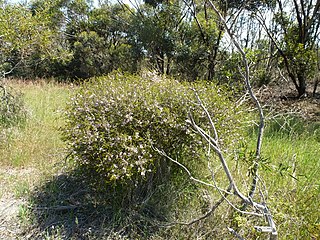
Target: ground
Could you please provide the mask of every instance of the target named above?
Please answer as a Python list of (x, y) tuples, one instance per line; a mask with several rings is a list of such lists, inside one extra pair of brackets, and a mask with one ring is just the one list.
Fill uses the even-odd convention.
[(22, 206), (26, 205), (26, 199), (19, 197), (19, 191), (23, 191), (19, 186), (21, 179), (26, 179), (30, 176), (35, 176), (33, 169), (16, 169), (8, 167), (0, 168), (0, 183), (1, 187), (0, 208), (0, 239), (16, 239), (20, 237), (23, 232), (21, 217), (23, 217), (23, 210)]
[[(299, 98), (296, 97), (296, 92), (293, 86), (290, 86), (290, 84), (284, 82), (280, 82), (280, 83), (269, 86), (264, 86), (259, 89), (256, 93), (263, 106), (274, 113), (278, 114), (281, 113), (287, 114), (290, 113), (295, 114), (304, 119), (310, 121), (316, 122), (320, 122), (320, 93), (315, 94), (308, 92), (306, 96)], [(288, 85), (290, 87), (283, 87)]]

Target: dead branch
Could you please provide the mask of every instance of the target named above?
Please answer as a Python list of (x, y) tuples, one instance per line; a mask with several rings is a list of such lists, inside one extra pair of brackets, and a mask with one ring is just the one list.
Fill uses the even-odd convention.
[(37, 210), (55, 211), (64, 211), (73, 210), (78, 208), (78, 206), (72, 205), (68, 206), (61, 206), (45, 207), (31, 207), (32, 209)]
[(246, 54), (233, 34), (228, 26), (226, 21), (218, 9), (215, 5), (211, 0), (208, 0), (208, 1), (215, 12), (219, 18), (219, 19), (224, 26), (226, 31), (228, 34), (231, 40), (242, 57), (243, 64), (245, 68), (245, 83), (247, 87), (247, 89), (251, 98), (255, 104), (259, 113), (260, 120), (259, 129), (256, 147), (256, 154), (255, 154), (257, 161), (255, 161), (253, 169), (253, 174), (254, 172), (251, 188), (249, 192), (249, 196), (252, 198), (255, 192), (258, 179), (256, 175), (257, 175), (258, 168), (259, 164), (259, 160), (260, 156), (262, 143), (264, 127), (264, 114), (260, 103), (257, 98), (253, 92), (250, 81), (250, 74), (249, 65), (246, 56)]
[[(264, 126), (264, 121), (265, 119), (262, 107), (259, 101), (253, 92), (250, 82), (250, 74), (248, 62), (246, 56), (246, 54), (236, 39), (228, 26), (226, 21), (211, 0), (207, 0), (219, 18), (220, 21), (223, 25), (231, 40), (241, 55), (245, 71), (244, 78), (248, 93), (255, 104), (258, 111), (260, 119), (259, 124), (259, 131), (257, 140), (255, 156), (256, 160), (254, 163), (254, 172), (252, 184), (248, 196), (246, 196), (239, 190), (228, 166), (227, 162), (219, 145), (219, 138), (212, 118), (196, 91), (194, 90), (197, 101), (198, 99), (198, 104), (205, 113), (210, 124), (211, 130), (215, 133), (213, 137), (196, 123), (191, 113), (189, 113), (189, 120), (187, 121), (192, 127), (194, 131), (204, 139), (213, 150), (218, 157), (229, 182), (229, 186), (228, 191), (223, 192), (217, 185), (212, 171), (211, 170), (212, 176), (213, 184), (198, 179), (193, 177), (191, 171), (185, 166), (178, 161), (173, 159), (164, 152), (157, 149), (157, 151), (171, 161), (179, 166), (188, 174), (190, 179), (198, 183), (213, 187), (218, 190), (222, 197), (219, 202), (224, 200), (238, 212), (246, 215), (250, 214), (260, 217), (264, 216), (269, 226), (255, 226), (256, 230), (270, 234), (270, 240), (277, 240), (277, 230), (271, 214), (265, 203), (266, 202), (261, 203), (255, 202), (253, 199), (259, 177), (257, 173), (258, 171), (259, 161), (261, 149)], [(241, 210), (235, 206), (228, 200), (226, 195), (230, 190), (233, 194), (241, 199), (246, 206), (251, 206), (254, 210), (254, 212), (248, 212), (243, 209)], [(189, 222), (193, 224), (193, 221)], [(204, 219), (200, 217), (199, 219)]]
[(240, 240), (246, 240), (238, 234), (235, 230), (229, 227), (228, 228), (229, 232), (231, 233)]
[[(262, 143), (265, 119), (262, 107), (259, 101), (255, 95), (251, 87), (249, 65), (244, 51), (228, 26), (225, 19), (212, 1), (208, 0), (208, 2), (218, 16), (221, 23), (223, 25), (231, 40), (242, 57), (243, 64), (245, 68), (245, 72), (243, 75), (249, 96), (255, 104), (259, 114), (259, 131), (257, 139), (253, 172), (254, 170), (253, 178), (248, 196), (244, 194), (239, 190), (222, 151), (219, 144), (219, 137), (213, 120), (206, 107), (195, 90), (193, 88), (199, 106), (204, 112), (207, 118), (214, 136), (211, 136), (210, 131), (206, 131), (197, 124), (191, 113), (189, 113), (189, 118), (187, 121), (195, 132), (199, 135), (208, 143), (209, 149), (213, 149), (214, 153), (218, 158), (229, 183), (228, 189), (224, 190), (218, 187), (214, 177), (213, 171), (208, 167), (212, 176), (212, 183), (195, 178), (187, 167), (178, 161), (169, 156), (162, 150), (154, 148), (157, 152), (176, 164), (187, 173), (190, 179), (195, 182), (207, 186), (212, 187), (220, 193), (221, 199), (216, 204), (212, 206), (211, 211), (198, 218), (187, 223), (175, 223), (178, 224), (189, 225), (199, 221), (207, 217), (225, 200), (235, 211), (245, 215), (252, 215), (265, 218), (268, 226), (255, 226), (255, 230), (262, 232), (269, 233), (269, 240), (277, 240), (277, 230), (271, 214), (262, 196), (263, 202), (259, 203), (253, 200), (254, 193), (255, 193), (259, 177), (258, 174), (258, 168)], [(227, 197), (231, 194), (236, 196), (244, 203), (245, 207), (250, 206), (252, 207), (253, 211), (245, 211), (245, 208), (241, 209), (237, 208)], [(228, 230), (240, 239), (243, 239), (234, 232), (232, 228)], [(210, 150), (208, 153), (210, 157)]]

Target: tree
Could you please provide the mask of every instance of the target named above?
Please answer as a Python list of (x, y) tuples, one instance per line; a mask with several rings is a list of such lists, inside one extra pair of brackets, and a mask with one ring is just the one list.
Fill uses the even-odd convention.
[[(206, 0), (203, 4), (199, 4), (194, 1), (189, 2), (185, 1), (184, 3), (188, 6), (188, 10), (192, 18), (186, 30), (187, 36), (183, 39), (182, 48), (178, 54), (178, 60), (182, 60), (176, 64), (179, 65), (185, 66), (186, 59), (189, 59), (189, 64), (182, 70), (185, 72), (191, 71), (197, 73), (197, 75), (192, 74), (194, 80), (200, 77), (211, 81), (216, 75), (215, 69), (218, 62), (220, 43), (224, 32), (222, 25), (216, 19), (215, 13), (213, 11)], [(183, 56), (179, 59), (179, 53)], [(189, 56), (185, 54), (189, 52)], [(190, 62), (194, 64), (190, 66)]]
[(293, 83), (298, 93), (298, 97), (304, 96), (306, 94), (308, 78), (313, 74), (315, 67), (315, 49), (320, 27), (320, 1), (299, 1), (293, 0), (288, 2), (277, 0), (277, 7), (273, 17), (275, 28), (270, 27), (263, 17), (259, 13), (258, 18), (260, 22), (264, 27), (268, 35), (273, 42), (281, 58), (282, 65), (286, 70), (289, 77)]
[(104, 46), (106, 54), (105, 57), (106, 57), (107, 73), (108, 73), (115, 69), (120, 69), (124, 71), (135, 72), (139, 69), (139, 65), (141, 58), (137, 53), (135, 48), (133, 44), (131, 44), (130, 31), (130, 24), (132, 16), (132, 9), (128, 5), (114, 4), (109, 5), (104, 3), (100, 8), (93, 9), (90, 15), (90, 28), (94, 31), (100, 36), (104, 39)]
[(161, 74), (170, 74), (174, 52), (180, 25), (184, 17), (184, 16), (180, 11), (180, 7), (174, 4), (162, 4), (157, 7), (153, 7), (147, 4), (139, 6), (139, 8), (132, 18), (130, 33), (131, 42), (135, 48), (140, 49), (140, 53), (144, 55), (149, 61), (154, 69)]
[(74, 57), (67, 66), (66, 74), (73, 78), (87, 78), (106, 74), (116, 69), (120, 69), (124, 71), (135, 72), (138, 68), (139, 58), (135, 55), (133, 47), (129, 43), (130, 39), (128, 33), (130, 18), (130, 9), (117, 4), (103, 4), (97, 8), (90, 8), (85, 1), (77, 1), (67, 6), (68, 11), (68, 21), (66, 25), (66, 35), (70, 50), (74, 53)]
[(23, 76), (29, 76), (34, 74), (38, 66), (48, 61), (63, 61), (69, 57), (69, 53), (60, 47), (60, 36), (57, 31), (54, 30), (49, 27), (49, 16), (46, 11), (46, 9), (38, 10), (33, 13), (26, 5), (14, 5), (4, 4), (0, 11), (0, 51), (1, 55), (0, 60), (0, 70), (3, 76), (14, 73)]

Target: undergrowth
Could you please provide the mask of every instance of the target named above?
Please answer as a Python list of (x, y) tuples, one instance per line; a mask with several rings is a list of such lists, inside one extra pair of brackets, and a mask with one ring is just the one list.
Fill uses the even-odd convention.
[(316, 239), (320, 238), (320, 219), (318, 211), (315, 209), (320, 209), (320, 181), (319, 177), (320, 171), (320, 122), (309, 122), (295, 116), (290, 115), (284, 116), (275, 119), (271, 119), (267, 124), (265, 134), (262, 154), (265, 160), (260, 173), (269, 194), (268, 201), (273, 212), (275, 220), (278, 225), (280, 239)]
[[(20, 206), (18, 215), (22, 224), (23, 232), (18, 235), (4, 235), (3, 239), (27, 239), (164, 239), (235, 239), (226, 228), (231, 226), (248, 239), (264, 239), (265, 235), (252, 231), (255, 220), (236, 213), (228, 204), (224, 203), (210, 216), (191, 225), (177, 224), (186, 223), (206, 213), (210, 207), (220, 196), (216, 191), (190, 182), (188, 176), (181, 171), (179, 176), (161, 184), (147, 195), (147, 201), (122, 209), (123, 204), (115, 197), (117, 189), (113, 188), (101, 189), (93, 187), (90, 177), (81, 176), (77, 168), (71, 169), (64, 160), (63, 144), (58, 129), (64, 123), (57, 110), (64, 106), (71, 87), (43, 82), (35, 84), (27, 84), (20, 81), (10, 84), (24, 93), (25, 105), (28, 112), (28, 119), (23, 128), (17, 128), (11, 132), (9, 141), (1, 146), (1, 193), (6, 195), (11, 192), (17, 198), (28, 198), (27, 204)], [(319, 168), (320, 161), (319, 122), (312, 123), (292, 117), (284, 117), (268, 121), (262, 151), (263, 162), (260, 166), (260, 174), (264, 184), (260, 186), (263, 191), (267, 189), (266, 201), (275, 219), (279, 233), (279, 239), (320, 239), (320, 221), (318, 212), (320, 195)], [(229, 162), (237, 182), (245, 183), (250, 173), (247, 167), (251, 165), (251, 153), (254, 148), (256, 137), (254, 131), (248, 136), (249, 140), (240, 146), (234, 146), (237, 151), (227, 154)], [(225, 180), (216, 168), (216, 179), (222, 187)], [(238, 186), (244, 191), (249, 188), (246, 184)], [(202, 165), (195, 171), (201, 171)], [(210, 180), (210, 176), (206, 176), (205, 180)], [(212, 158), (213, 163), (217, 160)]]
[(16, 126), (20, 124), (23, 124), (26, 118), (26, 112), (24, 106), (23, 97), (21, 93), (14, 89), (2, 83), (1, 85), (0, 83), (0, 130), (1, 130)]

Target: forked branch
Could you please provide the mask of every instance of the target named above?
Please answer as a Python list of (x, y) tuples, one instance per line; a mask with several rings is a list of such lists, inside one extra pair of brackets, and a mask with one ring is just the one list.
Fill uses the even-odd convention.
[(240, 44), (237, 40), (232, 33), (231, 29), (228, 26), (226, 21), (218, 9), (215, 5), (211, 0), (208, 0), (208, 1), (213, 9), (217, 15), (220, 21), (224, 27), (230, 38), (233, 43), (240, 54), (242, 58), (243, 63), (245, 70), (244, 78), (247, 89), (251, 98), (255, 104), (258, 111), (260, 120), (259, 123), (259, 128), (255, 154), (256, 160), (254, 163), (253, 170), (253, 179), (250, 191), (249, 192), (249, 196), (252, 198), (255, 192), (258, 180), (257, 171), (258, 171), (259, 161), (261, 150), (263, 136), (264, 126), (264, 115), (262, 107), (259, 101), (255, 95), (252, 89), (252, 87), (250, 81), (250, 71), (249, 66), (246, 55)]
[(231, 191), (236, 196), (241, 199), (246, 206), (251, 206), (254, 210), (251, 212), (245, 211), (235, 207), (227, 198), (227, 194), (218, 187), (213, 176), (212, 178), (213, 184), (194, 178), (189, 169), (178, 161), (173, 159), (162, 151), (155, 149), (161, 154), (171, 161), (178, 165), (189, 175), (190, 179), (204, 185), (212, 187), (218, 190), (224, 200), (237, 211), (246, 215), (251, 214), (260, 217), (262, 216), (266, 218), (267, 226), (256, 226), (255, 229), (262, 232), (269, 233), (270, 240), (277, 240), (277, 230), (271, 214), (265, 203), (258, 203), (253, 200), (253, 196), (256, 190), (258, 179), (258, 167), (262, 143), (264, 124), (264, 113), (259, 101), (253, 92), (250, 82), (250, 74), (248, 62), (244, 51), (228, 26), (226, 21), (218, 9), (211, 0), (207, 1), (212, 7), (229, 36), (231, 40), (241, 55), (245, 70), (244, 79), (249, 95), (255, 104), (258, 111), (260, 119), (259, 124), (259, 130), (256, 147), (254, 167), (253, 166), (254, 174), (248, 197), (239, 190), (230, 170), (219, 144), (219, 137), (216, 130), (214, 122), (207, 109), (196, 92), (195, 93), (199, 105), (205, 113), (210, 125), (211, 129), (213, 132), (213, 136), (198, 125), (190, 112), (188, 122), (192, 127), (208, 144), (213, 150), (218, 157), (229, 182), (229, 188), (227, 192)]

